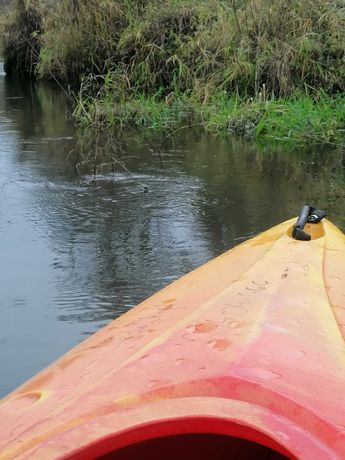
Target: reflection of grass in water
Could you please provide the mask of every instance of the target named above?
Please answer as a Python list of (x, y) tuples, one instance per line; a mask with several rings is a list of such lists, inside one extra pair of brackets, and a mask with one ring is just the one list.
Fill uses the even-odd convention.
[(5, 101), (6, 107), (10, 109), (16, 106), (16, 101), (10, 98), (13, 96), (22, 98), (21, 110), (11, 110), (11, 117), (14, 117), (25, 137), (39, 135), (43, 137), (53, 138), (59, 136), (73, 135), (74, 125), (68, 117), (66, 113), (66, 104), (65, 95), (51, 82), (39, 82), (33, 81), (23, 78), (16, 78), (6, 77), (4, 84), (5, 92)]
[[(162, 167), (162, 162), (165, 157), (173, 157), (175, 152), (181, 152), (175, 147), (175, 142), (181, 142), (181, 134), (186, 133), (186, 129), (175, 129), (163, 132), (154, 130), (140, 129), (118, 129), (100, 130), (99, 127), (87, 128), (80, 127), (76, 131), (76, 144), (74, 149), (70, 153), (70, 158), (73, 158), (75, 166), (79, 174), (102, 174), (120, 172), (132, 174), (130, 164), (134, 164), (139, 160), (146, 155), (158, 162), (159, 167)], [(193, 134), (198, 137), (204, 132), (199, 127), (194, 130), (188, 130), (188, 143), (192, 141)]]
[(112, 173), (119, 169), (126, 172), (130, 172), (127, 167), (125, 161), (121, 158), (125, 156), (126, 146), (122, 138), (113, 133), (109, 133), (104, 136), (100, 131), (90, 130), (79, 130), (77, 133), (77, 140), (75, 148), (70, 152), (70, 156), (75, 159), (75, 167), (79, 175), (87, 174), (91, 173), (95, 176), (99, 174)]

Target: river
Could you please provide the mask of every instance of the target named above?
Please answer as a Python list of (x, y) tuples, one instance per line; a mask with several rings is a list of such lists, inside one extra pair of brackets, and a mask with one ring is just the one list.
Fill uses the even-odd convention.
[[(86, 337), (151, 294), (187, 272), (253, 235), (298, 213), (299, 208), (306, 202), (326, 209), (334, 223), (345, 229), (345, 153), (331, 148), (294, 149), (288, 146), (257, 146), (236, 140), (210, 137), (198, 130), (180, 130), (172, 137), (131, 132), (127, 134), (121, 149), (115, 140), (106, 142), (78, 133), (67, 115), (65, 98), (61, 90), (52, 86), (8, 79), (0, 66), (0, 255), (0, 304), (1, 312), (0, 339), (0, 395), (4, 395)], [(95, 169), (83, 161), (77, 151), (94, 156), (113, 154), (115, 158), (112, 163)]]

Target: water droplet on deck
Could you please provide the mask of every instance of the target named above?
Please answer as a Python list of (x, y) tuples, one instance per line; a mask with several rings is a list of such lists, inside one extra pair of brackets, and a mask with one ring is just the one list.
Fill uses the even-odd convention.
[(170, 381), (166, 380), (152, 379), (154, 380), (149, 380), (149, 384), (148, 387), (151, 388), (155, 388), (169, 384), (169, 382)]
[(151, 388), (153, 388), (159, 386), (160, 382), (159, 380), (150, 380), (149, 383), (148, 387)]
[(262, 380), (266, 380), (275, 379), (281, 378), (281, 374), (278, 373), (267, 369), (257, 368), (253, 369), (252, 370), (256, 377), (257, 377)]
[(176, 298), (173, 298), (169, 299), (162, 301), (163, 304), (172, 304), (175, 300), (176, 302)]
[(39, 391), (34, 391), (36, 392), (25, 393), (8, 400), (4, 403), (3, 404), (7, 411), (14, 412), (25, 409), (33, 405), (38, 402), (41, 398), (43, 394)]
[(269, 284), (268, 281), (260, 282), (254, 281), (253, 279), (252, 283), (258, 286), (264, 286)]
[(290, 439), (290, 437), (285, 433), (280, 431), (276, 431), (276, 433), (280, 438), (281, 439), (285, 441), (289, 441)]
[(222, 351), (229, 347), (231, 344), (231, 342), (229, 340), (225, 339), (219, 339), (217, 340), (213, 340), (208, 342), (208, 345), (212, 348)]
[(140, 359), (140, 361), (142, 361), (146, 360), (149, 356), (150, 355), (147, 354), (143, 355)]
[(211, 332), (217, 329), (218, 325), (215, 322), (207, 321), (206, 322), (197, 324), (195, 327), (195, 332), (205, 333), (210, 332)]

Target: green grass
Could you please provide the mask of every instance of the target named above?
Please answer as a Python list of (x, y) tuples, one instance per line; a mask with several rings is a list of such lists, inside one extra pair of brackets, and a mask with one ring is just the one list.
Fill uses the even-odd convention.
[(210, 133), (224, 133), (233, 134), (247, 139), (288, 141), (303, 144), (311, 143), (318, 144), (326, 143), (345, 144), (345, 95), (332, 97), (325, 95), (315, 96), (299, 94), (285, 98), (262, 100), (246, 99), (235, 96), (230, 96), (223, 92), (209, 99), (206, 103), (202, 103), (197, 99), (183, 95), (167, 98), (163, 101), (159, 96), (133, 96), (127, 100), (121, 100), (116, 102), (111, 98), (90, 99), (80, 98), (84, 102), (77, 104), (74, 114), (77, 123), (83, 126), (106, 129), (113, 128), (138, 126), (146, 129), (161, 130), (168, 132), (182, 127), (201, 126)]
[(207, 131), (230, 133), (255, 139), (280, 139), (301, 142), (341, 142), (344, 135), (345, 47), (345, 6), (342, 0), (230, 0), (106, 0), (60, 0), (15, 0), (13, 12), (7, 19), (4, 36), (5, 67), (8, 72), (27, 72), (41, 79), (53, 79), (75, 88), (75, 119), (79, 124), (101, 128), (133, 125), (147, 128), (172, 130), (179, 126), (202, 125)]
[(345, 96), (332, 97), (322, 96), (316, 99), (309, 96), (299, 95), (284, 101), (271, 101), (264, 110), (263, 115), (256, 128), (256, 135), (270, 137), (275, 139), (290, 140), (306, 143), (310, 142), (317, 143), (342, 143), (345, 139)]

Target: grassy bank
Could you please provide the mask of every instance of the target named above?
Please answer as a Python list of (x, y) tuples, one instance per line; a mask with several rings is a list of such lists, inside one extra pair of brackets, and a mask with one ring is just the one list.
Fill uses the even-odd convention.
[(156, 128), (170, 128), (191, 124), (200, 124), (210, 131), (228, 131), (249, 137), (264, 137), (287, 138), (304, 142), (340, 142), (344, 136), (345, 44), (345, 9), (342, 1), (314, 0), (277, 0), (273, 2), (266, 0), (162, 0), (158, 2), (151, 0), (62, 0), (58, 2), (47, 0), (16, 0), (16, 5), (5, 31), (5, 65), (8, 72), (27, 72), (40, 78), (53, 78), (76, 89), (76, 108), (74, 113), (78, 123), (104, 128), (128, 124)]
[(302, 144), (313, 143), (332, 143), (338, 145), (345, 145), (345, 96), (340, 95), (332, 97), (324, 95), (316, 96), (297, 94), (286, 98), (263, 100), (246, 99), (236, 96), (230, 96), (226, 94), (219, 94), (210, 98), (206, 104), (193, 98), (182, 95), (169, 102), (154, 96), (133, 97), (120, 102), (114, 102), (111, 97), (103, 98), (86, 98), (79, 100), (73, 115), (80, 126), (104, 129), (120, 127), (135, 127), (172, 132), (178, 129), (199, 126), (211, 133), (232, 134), (250, 140), (277, 140), (293, 142)]

